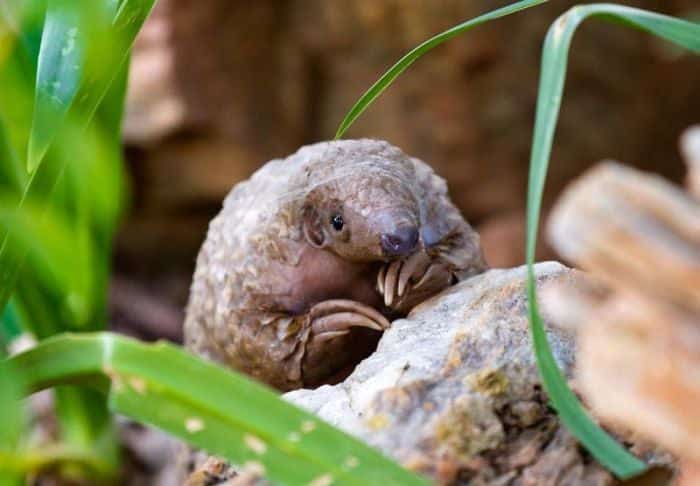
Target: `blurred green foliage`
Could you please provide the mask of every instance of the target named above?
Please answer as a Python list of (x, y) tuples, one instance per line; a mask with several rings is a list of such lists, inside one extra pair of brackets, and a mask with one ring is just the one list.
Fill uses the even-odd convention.
[[(22, 332), (40, 340), (68, 330), (92, 331), (106, 328), (106, 291), (110, 265), (112, 237), (126, 198), (120, 138), (120, 129), (128, 65), (128, 49), (154, 1), (32, 0), (8, 0), (0, 4), (0, 308), (4, 309), (0, 332), (0, 346), (4, 355), (10, 342)], [(99, 475), (113, 475), (118, 469), (117, 443), (105, 397), (93, 390), (68, 386), (56, 388), (54, 397), (59, 426), (61, 447), (72, 452), (64, 457), (66, 464), (73, 455)], [(41, 454), (27, 449), (25, 456), (36, 458), (28, 463), (42, 463)]]

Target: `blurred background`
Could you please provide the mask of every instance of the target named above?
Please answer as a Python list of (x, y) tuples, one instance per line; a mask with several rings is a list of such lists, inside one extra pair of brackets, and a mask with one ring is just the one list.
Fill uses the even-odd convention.
[[(149, 340), (160, 336), (179, 341), (183, 312), (196, 255), (209, 223), (229, 189), (269, 159), (288, 156), (302, 145), (332, 138), (341, 119), (363, 91), (406, 51), (439, 31), (509, 2), (486, 0), (444, 0), (440, 2), (393, 0), (257, 0), (160, 0), (134, 45), (124, 126), (132, 201), (117, 238), (115, 264), (110, 299), (111, 321), (117, 329)], [(432, 52), (403, 75), (355, 124), (346, 137), (384, 138), (432, 165), (448, 182), (453, 199), (482, 236), (487, 258), (492, 266), (512, 266), (524, 263), (524, 214), (527, 174), (542, 42), (549, 24), (575, 2), (560, 0), (480, 27)], [(592, 21), (583, 26), (574, 39), (561, 118), (547, 184), (546, 204), (550, 203), (567, 182), (602, 158), (611, 158), (679, 180), (685, 172), (676, 148), (681, 130), (698, 121), (700, 110), (700, 65), (694, 57), (643, 34)], [(697, 0), (639, 0), (625, 4), (685, 17), (697, 17), (700, 12)], [(540, 243), (538, 259), (557, 258), (545, 243)]]

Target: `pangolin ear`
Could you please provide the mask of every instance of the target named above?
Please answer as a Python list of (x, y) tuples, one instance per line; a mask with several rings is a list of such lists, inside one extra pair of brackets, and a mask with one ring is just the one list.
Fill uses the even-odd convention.
[(328, 238), (323, 228), (321, 217), (317, 209), (312, 204), (306, 204), (302, 210), (302, 226), (304, 235), (308, 243), (315, 248), (322, 248), (326, 246), (328, 242)]

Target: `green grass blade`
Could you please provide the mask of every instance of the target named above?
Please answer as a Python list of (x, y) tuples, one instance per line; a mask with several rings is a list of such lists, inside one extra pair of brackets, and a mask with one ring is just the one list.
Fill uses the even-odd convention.
[(0, 314), (0, 359), (4, 358), (9, 352), (9, 345), (22, 334), (21, 328), (14, 302), (10, 301), (3, 311)]
[[(62, 142), (62, 157), (50, 157), (58, 160), (47, 160), (41, 169), (34, 171), (25, 183), (20, 202), (33, 201), (36, 206), (48, 206), (53, 191), (66, 165), (70, 163), (82, 163), (69, 153), (71, 147), (86, 151), (75, 139), (77, 133), (82, 143), (86, 136), (79, 136), (80, 128), (86, 126), (106, 96), (121, 97), (125, 83), (124, 73), (128, 52), (138, 31), (153, 6), (154, 0), (113, 0), (104, 4), (107, 11), (117, 9), (114, 19), (89, 43), (92, 47), (85, 51), (85, 67), (80, 70), (88, 74), (80, 82), (72, 108), (63, 117), (59, 112), (54, 112), (53, 129), (58, 132), (55, 137)], [(7, 250), (17, 246), (19, 236), (15, 230), (10, 230), (6, 235), (0, 234), (0, 308), (4, 307), (16, 284), (18, 274), (24, 262), (25, 254)], [(15, 110), (8, 114), (4, 113), (6, 106), (4, 94), (11, 90), (25, 93), (22, 89), (34, 75), (26, 71), (26, 65), (32, 64), (31, 59), (25, 59), (32, 50), (17, 48), (11, 60), (18, 68), (12, 70), (13, 76), (7, 79), (2, 78), (6, 69), (0, 69), (0, 82), (2, 83), (0, 113), (5, 120), (22, 118), (21, 107), (32, 107), (34, 100), (8, 104)], [(111, 176), (117, 174), (114, 163), (105, 167), (112, 172), (99, 171), (98, 175), (105, 174), (113, 183), (104, 187), (101, 194), (92, 194), (96, 199), (91, 206), (93, 210), (101, 211), (113, 225), (121, 205), (121, 197), (110, 197), (121, 191), (119, 178)], [(29, 135), (29, 128), (13, 131), (10, 138), (17, 153), (26, 154), (28, 146), (34, 143), (34, 162), (29, 164), (36, 166), (41, 159), (40, 155), (45, 152), (51, 156), (51, 144), (45, 147), (46, 141), (45, 135)], [(119, 119), (114, 109), (110, 109), (102, 125), (105, 130)], [(33, 120), (32, 131), (38, 127), (51, 127), (52, 123)], [(105, 235), (111, 234), (112, 228), (95, 229), (103, 241)], [(94, 7), (92, 0), (82, 0), (80, 4)], [(112, 147), (111, 159), (117, 157), (117, 151)], [(112, 90), (112, 83), (115, 79), (120, 86)], [(103, 252), (109, 252), (108, 246), (102, 241)], [(110, 46), (106, 53), (100, 46)], [(33, 136), (38, 137), (36, 142), (30, 142)], [(53, 140), (54, 135), (48, 134), (48, 140)], [(22, 62), (16, 61), (20, 56)], [(73, 0), (63, 0), (68, 3)]]
[(173, 345), (162, 343), (150, 345), (109, 333), (58, 336), (42, 342), (36, 347), (8, 360), (21, 371), (29, 392), (64, 384), (86, 384), (101, 378), (110, 380), (109, 398), (113, 411), (156, 426), (192, 444), (224, 457), (238, 465), (261, 465), (269, 479), (290, 484), (306, 484), (318, 478), (332, 479), (334, 484), (375, 484), (418, 485), (427, 484), (424, 480), (408, 472), (366, 445), (326, 424), (318, 418), (282, 400), (275, 393), (245, 377), (193, 356)]
[(538, 101), (530, 164), (527, 217), (527, 250), (529, 311), (534, 348), (545, 388), (562, 421), (597, 460), (620, 478), (627, 478), (639, 474), (645, 469), (645, 465), (627, 451), (591, 420), (575, 395), (568, 386), (551, 352), (538, 309), (535, 280), (533, 268), (543, 191), (564, 85), (569, 47), (575, 30), (582, 21), (590, 17), (597, 17), (643, 30), (675, 43), (696, 53), (700, 52), (700, 25), (671, 17), (632, 8), (609, 4), (595, 4), (573, 8), (559, 18), (551, 27), (547, 35), (543, 49)]
[[(4, 454), (14, 454), (20, 449), (22, 437), (25, 430), (25, 415), (21, 400), (22, 394), (22, 384), (20, 375), (11, 363), (4, 361), (0, 361), (0, 417), (2, 417), (2, 425), (0, 429), (0, 457)], [(0, 486), (14, 486), (24, 484), (24, 475), (20, 472), (12, 470), (6, 467), (2, 460), (0, 460)]]
[(127, 56), (136, 35), (152, 8), (155, 0), (127, 0), (120, 4), (116, 0), (96, 2), (92, 0), (49, 0), (39, 54), (33, 122), (28, 145), (27, 164), (30, 173), (37, 168), (75, 101), (77, 112), (83, 114), (85, 125), (90, 120)]
[(75, 98), (85, 67), (86, 29), (86, 19), (81, 18), (81, 14), (88, 6), (84, 0), (50, 0), (46, 15), (38, 61), (33, 122), (28, 148), (28, 171), (32, 172), (36, 169), (57, 132), (57, 128), (63, 121)]
[(341, 122), (336, 132), (335, 139), (341, 138), (354, 121), (360, 116), (379, 95), (391, 85), (396, 78), (418, 59), (431, 50), (452, 38), (482, 24), (546, 2), (548, 0), (524, 0), (490, 12), (457, 25), (425, 41), (406, 54), (378, 79), (359, 99), (353, 106)]
[[(54, 312), (63, 313), (64, 319), (71, 322), (73, 330), (86, 326), (90, 318), (91, 308), (90, 303), (91, 297), (95, 290), (92, 273), (94, 262), (93, 248), (89, 246), (76, 251), (76, 232), (61, 214), (51, 208), (45, 211), (34, 207), (31, 203), (14, 209), (0, 192), (0, 230), (13, 231), (16, 237), (8, 241), (4, 251), (12, 255), (26, 255), (26, 259), (28, 276), (35, 286), (44, 288), (43, 294), (51, 293), (51, 289), (61, 289), (57, 297), (63, 300), (48, 307)], [(51, 320), (58, 321), (58, 316), (53, 315)]]

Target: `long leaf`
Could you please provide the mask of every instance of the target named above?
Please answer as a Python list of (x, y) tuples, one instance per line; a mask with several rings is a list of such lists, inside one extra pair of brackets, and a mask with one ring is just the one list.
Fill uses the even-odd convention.
[[(37, 168), (43, 154), (49, 150), (54, 135), (34, 132), (45, 129), (60, 133), (66, 123), (87, 125), (114, 79), (119, 77), (121, 72), (120, 66), (124, 64), (131, 46), (137, 33), (153, 6), (155, 0), (125, 0), (118, 2), (113, 0), (105, 4), (110, 8), (118, 9), (110, 28), (103, 32), (98, 32), (98, 40), (92, 48), (86, 51), (88, 67), (83, 71), (87, 73), (76, 88), (78, 92), (72, 95), (73, 105), (67, 116), (58, 111), (36, 109), (35, 113), (47, 113), (52, 120), (34, 120), (28, 145), (32, 147), (33, 161), (28, 162), (29, 166), (37, 167), (26, 185), (21, 201), (32, 199), (39, 205), (47, 205), (53, 190), (63, 171), (65, 160), (58, 164), (44, 164), (52, 167)], [(24, 254), (18, 254), (7, 251), (17, 237), (14, 231), (10, 231), (0, 244), (0, 308), (4, 307), (16, 283), (18, 273), (24, 261)], [(83, 31), (77, 30), (75, 42), (85, 42), (81, 35)], [(95, 6), (91, 0), (82, 0), (80, 5)], [(72, 0), (55, 0), (70, 3)], [(100, 48), (108, 45), (109, 49)], [(82, 18), (93, 18), (88, 15)], [(73, 28), (65, 25), (69, 30)]]
[(426, 484), (424, 480), (410, 473), (359, 441), (331, 427), (316, 417), (281, 400), (276, 394), (246, 378), (190, 355), (175, 346), (164, 343), (149, 345), (108, 333), (84, 334), (66, 335), (45, 340), (36, 347), (9, 360), (16, 368), (21, 370), (28, 390), (35, 391), (60, 384), (65, 384), (108, 383), (110, 403), (113, 411), (156, 426), (196, 446), (222, 456), (243, 467), (262, 469), (268, 478), (288, 484), (307, 484), (315, 479), (320, 484), (380, 484), (413, 485)]
[(0, 315), (0, 360), (9, 354), (9, 346), (15, 339), (21, 335), (21, 329), (16, 309), (14, 304), (11, 300)]
[(378, 96), (392, 84), (394, 80), (419, 58), (428, 52), (446, 41), (479, 25), (546, 2), (548, 0), (524, 0), (490, 12), (457, 25), (425, 41), (407, 53), (387, 71), (365, 92), (353, 106), (341, 122), (334, 138), (340, 139), (350, 126), (369, 106)]
[[(94, 263), (94, 257), (91, 246), (83, 248), (80, 252), (76, 251), (76, 233), (68, 222), (57, 212), (51, 209), (44, 211), (37, 209), (30, 204), (14, 209), (0, 193), (0, 229), (10, 229), (18, 236), (9, 242), (4, 251), (13, 254), (27, 253), (28, 273), (35, 286), (47, 289), (60, 289), (60, 296), (64, 301), (62, 306), (51, 308), (55, 311), (62, 308), (69, 313), (68, 321), (76, 328), (84, 327), (90, 318), (90, 300), (94, 291), (92, 271)], [(52, 321), (59, 321), (58, 316), (53, 315)], [(50, 290), (44, 290), (45, 295)]]
[(29, 172), (33, 172), (38, 166), (75, 100), (79, 112), (84, 114), (86, 124), (90, 119), (125, 60), (137, 33), (153, 6), (155, 0), (127, 0), (120, 4), (115, 0), (96, 2), (92, 0), (49, 0), (39, 56), (35, 106), (32, 129), (29, 141), (27, 160)]
[(530, 163), (527, 216), (527, 252), (529, 312), (534, 346), (538, 364), (545, 388), (562, 421), (591, 453), (600, 462), (622, 479), (639, 474), (645, 469), (645, 465), (629, 453), (590, 419), (575, 395), (568, 386), (551, 352), (538, 309), (533, 265), (535, 260), (536, 240), (544, 186), (564, 85), (569, 47), (576, 28), (587, 18), (594, 17), (627, 25), (659, 36), (697, 53), (700, 52), (700, 25), (682, 20), (642, 10), (610, 4), (595, 4), (573, 8), (560, 17), (549, 29), (543, 49), (538, 100)]
[[(3, 422), (0, 432), (0, 457), (4, 454), (13, 454), (20, 450), (22, 435), (25, 431), (25, 416), (21, 401), (22, 391), (22, 384), (20, 375), (11, 363), (4, 361), (0, 361), (0, 416)], [(3, 466), (0, 460), (0, 486), (16, 486), (24, 484), (23, 474)]]
[(39, 54), (33, 122), (28, 149), (28, 172), (34, 172), (57, 132), (57, 128), (63, 122), (76, 96), (81, 79), (84, 75), (87, 37), (85, 32), (87, 21), (82, 14), (88, 6), (85, 0), (50, 0), (44, 26)]

